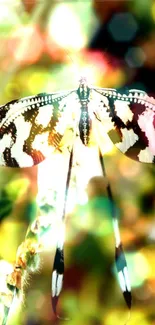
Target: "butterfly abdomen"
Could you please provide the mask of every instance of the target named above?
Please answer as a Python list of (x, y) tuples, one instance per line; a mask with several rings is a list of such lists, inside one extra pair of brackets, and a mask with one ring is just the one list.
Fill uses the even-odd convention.
[(82, 107), (81, 105), (81, 112), (79, 124), (79, 128), (80, 138), (83, 144), (87, 146), (89, 142), (90, 135), (91, 129), (91, 120), (89, 116), (88, 107), (87, 103), (81, 103)]
[(80, 83), (79, 87), (77, 91), (79, 98), (81, 106), (81, 111), (79, 124), (79, 128), (80, 138), (83, 144), (87, 146), (89, 142), (90, 135), (91, 129), (91, 125), (92, 125), (90, 116), (89, 115), (88, 105), (89, 101), (90, 89), (87, 85), (86, 79), (84, 78), (83, 77), (80, 81)]

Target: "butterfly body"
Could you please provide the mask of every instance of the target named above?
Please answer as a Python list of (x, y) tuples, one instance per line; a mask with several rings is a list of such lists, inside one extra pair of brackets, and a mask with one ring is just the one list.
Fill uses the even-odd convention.
[(129, 157), (142, 162), (155, 162), (155, 147), (154, 143), (155, 131), (155, 100), (142, 91), (134, 90), (127, 91), (122, 94), (114, 89), (89, 87), (85, 78), (81, 78), (77, 89), (48, 94), (44, 93), (13, 101), (0, 107), (0, 165), (12, 167), (30, 167), (39, 163), (51, 154), (56, 149), (60, 149), (62, 139), (67, 129), (72, 130), (72, 137), (76, 130), (82, 142), (85, 146), (89, 145), (91, 133), (93, 125), (93, 119), (99, 120), (103, 127), (116, 147)]
[(89, 111), (88, 104), (90, 100), (89, 98), (90, 96), (90, 89), (87, 84), (87, 82), (85, 78), (81, 78), (78, 90), (77, 89), (78, 98), (79, 96), (80, 106), (81, 106), (80, 109), (81, 112), (79, 122), (79, 132), (80, 138), (83, 144), (87, 146), (88, 144), (90, 139), (90, 135), (92, 127), (92, 120), (91, 115)]
[[(75, 137), (79, 137), (84, 146), (90, 146), (92, 131), (100, 125), (108, 135), (117, 148), (124, 154), (137, 161), (151, 163), (155, 163), (155, 102), (154, 98), (148, 96), (145, 92), (137, 90), (131, 90), (121, 93), (114, 89), (89, 87), (86, 78), (81, 78), (77, 89), (52, 93), (50, 94), (44, 93), (16, 100), (0, 107), (0, 166), (19, 167), (30, 167), (39, 164), (55, 150), (62, 151), (63, 146), (69, 148), (69, 160), (65, 190), (63, 212), (60, 218), (64, 221), (66, 210), (66, 205), (71, 176), (73, 162), (75, 142)], [(129, 310), (131, 307), (131, 291), (126, 262), (120, 237), (117, 216), (117, 212), (109, 183), (106, 190), (111, 203), (111, 210), (115, 239), (115, 258), (120, 286)], [(58, 298), (62, 288), (64, 271), (64, 254), (63, 250), (64, 242), (64, 236), (61, 232), (58, 239), (52, 275), (52, 286), (51, 290), (53, 310), (57, 316), (57, 306)], [(96, 137), (96, 142), (103, 176), (106, 177), (105, 167), (101, 155), (101, 147), (99, 142)], [(66, 137), (68, 130), (70, 135)]]

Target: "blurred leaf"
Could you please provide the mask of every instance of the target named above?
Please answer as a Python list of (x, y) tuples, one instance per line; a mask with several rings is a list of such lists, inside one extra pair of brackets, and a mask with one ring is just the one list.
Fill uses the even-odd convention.
[(1, 221), (11, 213), (13, 208), (13, 203), (10, 199), (3, 197), (5, 198), (1, 198), (0, 201), (0, 221)]
[(19, 199), (25, 194), (28, 189), (29, 185), (29, 180), (27, 178), (24, 178), (20, 179), (16, 179), (8, 183), (5, 187), (4, 192), (7, 197), (11, 200), (14, 201)]
[(25, 211), (26, 218), (29, 224), (30, 223), (35, 219), (35, 218), (37, 214), (37, 211), (38, 207), (36, 203), (36, 201), (30, 201), (29, 203), (28, 201)]
[(86, 267), (91, 270), (97, 272), (98, 274), (102, 274), (110, 267), (111, 261), (111, 256), (109, 256), (105, 247), (105, 250), (101, 249), (99, 245), (96, 237), (88, 233), (84, 240), (80, 243), (80, 245), (73, 247), (71, 253), (71, 257), (75, 264), (78, 265)]

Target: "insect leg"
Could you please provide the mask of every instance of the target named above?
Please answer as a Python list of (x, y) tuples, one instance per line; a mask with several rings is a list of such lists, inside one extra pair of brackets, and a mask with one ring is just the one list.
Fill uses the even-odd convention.
[[(123, 250), (123, 246), (121, 241), (118, 223), (117, 214), (118, 216), (118, 211), (116, 205), (114, 204), (114, 200), (110, 184), (108, 183), (107, 187), (107, 191), (108, 197), (110, 201), (111, 215), (112, 215), (113, 225), (115, 240), (115, 259), (119, 282), (124, 298), (129, 309), (131, 309), (131, 303), (132, 299), (131, 292), (130, 283), (125, 255)], [(106, 172), (103, 158), (100, 151), (99, 150), (99, 155), (103, 176), (106, 177)]]
[(73, 148), (70, 154), (68, 169), (66, 182), (64, 199), (64, 203), (62, 215), (62, 220), (63, 224), (62, 233), (58, 235), (60, 236), (57, 245), (53, 268), (52, 275), (52, 305), (54, 313), (57, 317), (58, 317), (56, 309), (58, 301), (59, 296), (62, 288), (63, 283), (64, 269), (64, 222), (63, 222), (65, 217), (67, 200), (69, 186), (71, 175), (72, 166), (73, 158)]

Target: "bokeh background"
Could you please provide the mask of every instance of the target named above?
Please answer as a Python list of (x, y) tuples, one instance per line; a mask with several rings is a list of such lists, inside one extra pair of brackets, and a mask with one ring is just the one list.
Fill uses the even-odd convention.
[[(155, 96), (154, 76), (155, 70), (155, 0), (116, 1), (96, 1), (73, 1), (1, 0), (0, 5), (0, 101), (1, 105), (14, 99), (43, 92), (50, 92), (77, 87), (80, 73), (84, 70), (87, 74), (90, 82), (96, 86), (115, 88), (137, 88), (147, 91), (149, 95)], [(64, 285), (58, 310), (69, 317), (68, 324), (83, 325), (103, 325), (124, 324), (129, 315), (119, 287), (114, 262), (114, 238), (111, 219), (103, 180), (98, 178), (91, 180), (88, 186), (88, 203), (83, 199), (68, 211), (65, 250), (65, 265), (66, 269)], [(109, 143), (105, 143), (105, 165), (118, 209), (120, 229), (128, 266), (132, 289), (133, 301), (130, 324), (155, 325), (155, 222), (154, 218), (155, 198), (155, 171), (152, 165), (135, 162), (124, 156)], [(50, 170), (43, 166), (40, 172), (42, 183), (38, 183), (38, 171), (40, 167), (26, 168), (22, 170), (0, 167), (0, 287), (4, 280), (3, 273), (7, 273), (11, 264), (15, 262), (17, 248), (24, 240), (28, 225), (38, 214), (37, 194), (41, 189)], [(55, 320), (52, 310), (50, 294), (52, 265), (55, 249), (52, 238), (54, 231), (44, 237), (45, 248), (40, 255), (40, 266), (36, 273), (30, 274), (26, 282), (23, 302), (10, 316), (8, 325), (33, 325), (66, 324), (64, 320)], [(54, 194), (52, 193), (52, 202), (40, 203), (42, 214), (49, 215), (54, 205)], [(58, 155), (56, 166), (53, 174), (59, 176), (59, 167), (60, 155)], [(61, 182), (58, 176), (57, 186), (61, 188)], [(84, 163), (90, 169), (90, 161)]]

